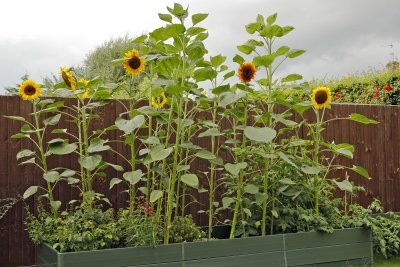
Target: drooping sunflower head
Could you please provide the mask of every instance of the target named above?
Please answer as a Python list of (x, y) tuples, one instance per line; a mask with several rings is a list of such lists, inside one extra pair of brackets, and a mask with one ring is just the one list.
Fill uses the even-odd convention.
[(330, 88), (326, 87), (317, 87), (312, 91), (311, 100), (312, 103), (315, 108), (320, 109), (327, 107), (328, 105), (331, 101), (331, 92)]
[(239, 78), (243, 83), (248, 83), (254, 78), (256, 73), (256, 69), (255, 65), (251, 62), (245, 62), (239, 66), (238, 72)]
[(25, 80), (19, 87), (19, 93), (23, 99), (24, 100), (31, 100), (35, 99), (39, 97), (41, 93), (41, 88), (35, 81), (31, 80)]
[(82, 86), (83, 88), (84, 86), (85, 90), (80, 96), (82, 99), (83, 97), (83, 99), (88, 97), (89, 96), (90, 88), (88, 87), (87, 86), (89, 82), (89, 81), (86, 80), (82, 78), (82, 79), (79, 80), (79, 82)]
[(167, 99), (164, 92), (163, 92), (159, 95), (161, 96), (156, 97), (152, 97), (152, 105), (153, 107), (158, 109), (159, 108), (163, 108), (166, 103), (167, 103)]
[(73, 75), (66, 67), (61, 67), (60, 69), (60, 73), (66, 85), (72, 89), (72, 90), (76, 90), (77, 86), (76, 78)]
[(125, 52), (124, 58), (126, 58), (126, 59), (123, 63), (124, 69), (125, 67), (126, 72), (132, 75), (138, 75), (144, 70), (145, 66), (145, 61), (144, 57), (139, 57), (139, 53), (136, 49), (132, 49), (132, 50), (126, 53)]

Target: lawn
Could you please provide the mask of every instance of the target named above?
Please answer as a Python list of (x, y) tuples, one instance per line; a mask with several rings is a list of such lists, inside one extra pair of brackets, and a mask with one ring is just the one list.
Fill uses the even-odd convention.
[(379, 267), (391, 267), (400, 266), (400, 257), (390, 258), (392, 259), (386, 259), (382, 257), (376, 257), (374, 262), (374, 266)]

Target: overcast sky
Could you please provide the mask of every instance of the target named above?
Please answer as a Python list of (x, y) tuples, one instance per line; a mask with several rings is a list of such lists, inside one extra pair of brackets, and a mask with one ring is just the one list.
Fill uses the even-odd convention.
[[(370, 67), (381, 69), (389, 61), (392, 50), (388, 45), (393, 43), (395, 56), (400, 56), (400, 1), (395, 0), (219, 0), (191, 0), (178, 2), (185, 6), (189, 5), (190, 13), (209, 13), (209, 18), (200, 25), (207, 28), (210, 36), (205, 42), (210, 55), (225, 54), (230, 62), (236, 51), (236, 45), (244, 43), (250, 37), (243, 26), (255, 20), (257, 14), (268, 15), (278, 11), (278, 24), (295, 26), (295, 30), (282, 40), (280, 44), (307, 50), (306, 54), (282, 66), (281, 73), (299, 73), (309, 80), (315, 78), (334, 77), (366, 70)], [(112, 1), (106, 0), (87, 1), (75, 0), (64, 1), (56, 0), (15, 0), (0, 2), (0, 94), (4, 93), (3, 87), (16, 85), (24, 74), (29, 74), (31, 78), (41, 82), (42, 78), (58, 71), (60, 66), (75, 66), (80, 64), (88, 53), (106, 40), (126, 35), (132, 36), (139, 35), (164, 25), (158, 18), (158, 12), (166, 13), (165, 5), (172, 5), (174, 1), (164, 0), (116, 0)]]

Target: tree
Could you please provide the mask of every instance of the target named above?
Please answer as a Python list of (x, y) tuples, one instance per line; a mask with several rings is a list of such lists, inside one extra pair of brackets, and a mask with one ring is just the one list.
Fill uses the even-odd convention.
[(81, 68), (82, 73), (86, 78), (91, 79), (99, 75), (105, 82), (119, 82), (126, 72), (121, 64), (115, 66), (110, 62), (115, 59), (121, 58), (125, 52), (133, 48), (137, 48), (137, 46), (131, 42), (133, 40), (126, 35), (124, 37), (120, 37), (106, 41), (101, 45), (97, 47), (91, 52), (87, 55)]

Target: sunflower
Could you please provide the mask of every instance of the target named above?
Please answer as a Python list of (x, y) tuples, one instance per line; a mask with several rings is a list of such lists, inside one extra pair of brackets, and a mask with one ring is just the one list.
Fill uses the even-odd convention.
[[(152, 97), (152, 106), (155, 108), (163, 108), (166, 103), (167, 103), (167, 99), (163, 91), (159, 97)], [(160, 97), (162, 98), (161, 102), (158, 102), (158, 98)]]
[(82, 78), (82, 79), (79, 80), (79, 83), (83, 85), (83, 87), (86, 87), (84, 92), (80, 95), (83, 99), (88, 97), (89, 95), (90, 88), (85, 86), (89, 85), (87, 84), (90, 82), (86, 80)]
[(77, 84), (76, 79), (69, 70), (65, 67), (61, 67), (60, 69), (60, 73), (66, 85), (72, 89), (72, 90), (76, 90), (76, 88)]
[(239, 66), (238, 73), (240, 79), (243, 83), (247, 83), (251, 81), (255, 76), (256, 72), (256, 69), (254, 64), (250, 62), (245, 62)]
[(19, 93), (23, 99), (24, 100), (31, 100), (35, 99), (39, 97), (41, 93), (41, 88), (35, 81), (31, 80), (25, 80), (19, 87)]
[(324, 87), (317, 87), (312, 91), (311, 100), (315, 108), (319, 109), (327, 107), (328, 105), (331, 101), (331, 92), (330, 88)]
[(136, 49), (132, 49), (132, 50), (124, 54), (124, 58), (126, 58), (126, 59), (123, 63), (124, 67), (126, 71), (127, 72), (133, 75), (137, 75), (144, 70), (145, 66), (145, 61), (144, 57), (139, 57), (139, 54), (137, 50)]

